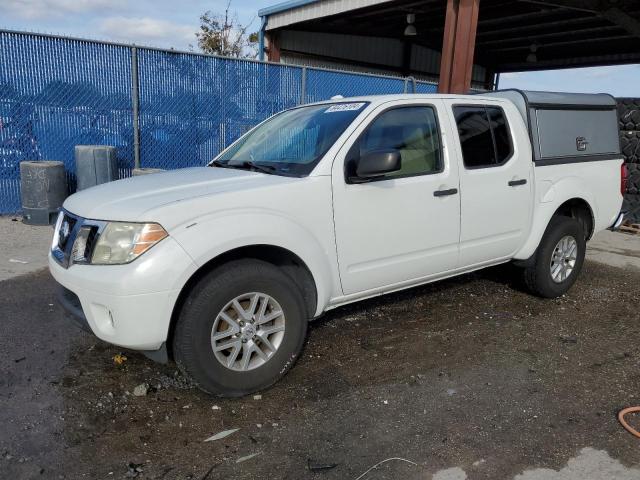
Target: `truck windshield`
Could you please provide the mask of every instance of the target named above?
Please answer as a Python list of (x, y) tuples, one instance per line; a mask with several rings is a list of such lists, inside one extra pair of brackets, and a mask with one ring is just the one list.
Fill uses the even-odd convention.
[(248, 169), (273, 174), (296, 176), (307, 176), (322, 157), (342, 133), (366, 106), (367, 102), (347, 102), (301, 107), (285, 111), (275, 116), (244, 136), (234, 145), (215, 159), (211, 164), (218, 167)]

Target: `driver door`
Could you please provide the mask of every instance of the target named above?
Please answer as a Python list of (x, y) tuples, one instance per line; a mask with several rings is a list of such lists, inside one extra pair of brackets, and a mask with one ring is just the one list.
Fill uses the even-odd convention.
[[(332, 172), (333, 200), (336, 243), (343, 294), (348, 295), (360, 292), (392, 289), (455, 269), (457, 265), (460, 227), (460, 204), (458, 167), (440, 127), (439, 118), (447, 119), (443, 103), (437, 99), (427, 103), (417, 100), (412, 102), (390, 102), (378, 108), (358, 128), (336, 157)], [(349, 180), (349, 165), (357, 158), (362, 158), (368, 151), (395, 149), (401, 153), (401, 170), (360, 183)]]

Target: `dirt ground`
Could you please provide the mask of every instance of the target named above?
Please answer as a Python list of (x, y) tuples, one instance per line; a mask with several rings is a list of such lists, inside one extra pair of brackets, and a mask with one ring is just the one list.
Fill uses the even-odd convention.
[[(1, 282), (0, 365), (0, 478), (15, 479), (42, 478), (241, 479), (355, 479), (379, 461), (398, 456), (416, 463), (390, 461), (366, 475), (365, 479), (430, 479), (434, 472), (439, 479), (508, 479), (530, 468), (546, 467), (558, 470), (585, 447), (603, 450), (626, 467), (640, 465), (640, 442), (621, 428), (615, 417), (621, 407), (640, 404), (640, 271), (587, 262), (578, 282), (566, 297), (545, 301), (524, 293), (511, 267), (496, 268), (337, 309), (314, 323), (302, 358), (283, 380), (257, 397), (229, 400), (211, 398), (190, 387), (172, 366), (159, 366), (138, 354), (113, 348), (80, 331), (66, 319), (54, 299), (54, 282), (46, 271)], [(205, 442), (210, 436), (228, 429), (240, 429), (223, 439)], [(151, 387), (145, 396), (133, 396), (134, 388), (145, 382)], [(128, 360), (116, 367), (113, 357), (122, 352)]]

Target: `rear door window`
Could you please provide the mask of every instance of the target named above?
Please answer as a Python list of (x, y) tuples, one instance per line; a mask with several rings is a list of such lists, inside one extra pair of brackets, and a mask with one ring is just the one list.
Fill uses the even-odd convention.
[(480, 105), (476, 106), (454, 106), (453, 110), (458, 130), (463, 157), (464, 166), (468, 169), (490, 167), (503, 164), (509, 159), (512, 153), (512, 143), (508, 125), (503, 110), (498, 107), (487, 107)]

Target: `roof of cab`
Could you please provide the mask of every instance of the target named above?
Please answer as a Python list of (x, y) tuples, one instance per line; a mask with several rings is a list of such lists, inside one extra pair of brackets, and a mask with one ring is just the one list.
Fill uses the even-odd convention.
[(514, 89), (506, 89), (504, 90), (498, 90), (494, 92), (486, 92), (485, 96), (490, 97), (496, 95), (509, 98), (510, 96), (517, 95), (521, 96), (530, 105), (565, 106), (583, 106), (606, 107), (616, 108), (616, 100), (612, 95), (603, 93), (594, 94), (580, 93), (551, 92), (539, 91), (529, 91)]
[(434, 94), (427, 93), (423, 94), (393, 94), (347, 97), (338, 98), (334, 97), (330, 99), (314, 102), (305, 105), (311, 105), (333, 103), (338, 103), (367, 102), (375, 104), (385, 103), (391, 101), (407, 100), (426, 99), (476, 99), (480, 100), (484, 99), (493, 101), (497, 100), (497, 98), (484, 95), (472, 94)]
[(478, 94), (392, 94), (337, 98), (333, 98), (312, 103), (317, 104), (353, 102), (368, 102), (374, 104), (386, 103), (390, 101), (424, 99), (468, 99), (493, 101), (498, 100), (510, 100), (517, 104), (523, 101), (528, 104), (538, 106), (545, 105), (562, 107), (581, 106), (592, 106), (598, 108), (616, 108), (616, 99), (609, 94), (601, 93), (597, 94), (575, 93), (532, 91), (526, 91), (514, 89), (506, 89), (508, 90), (489, 91)]

